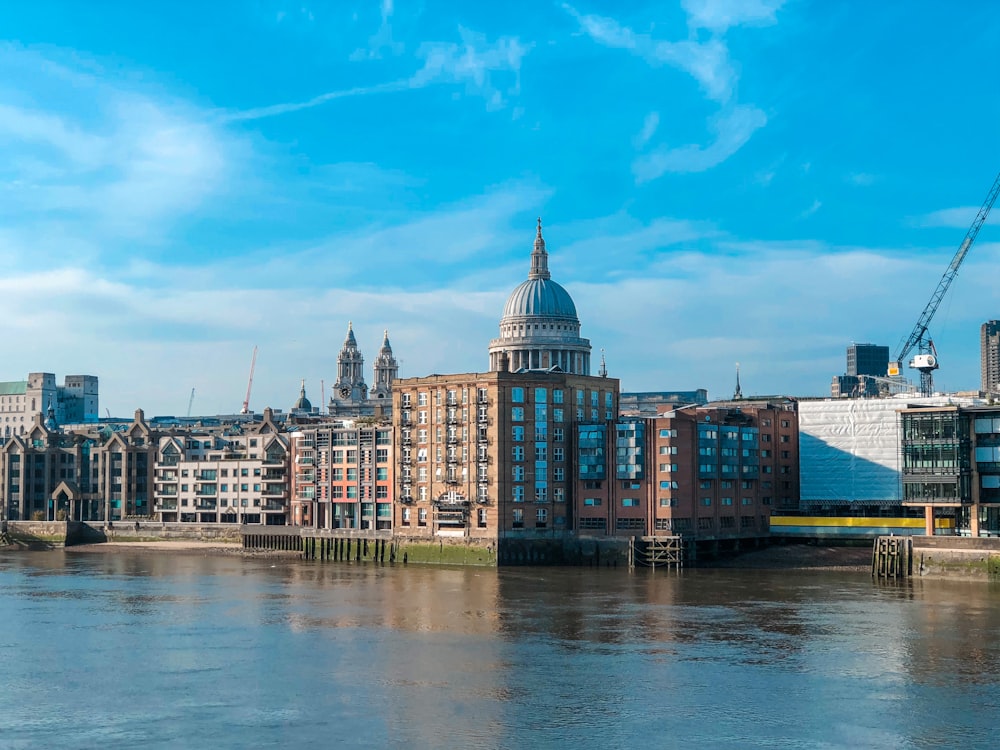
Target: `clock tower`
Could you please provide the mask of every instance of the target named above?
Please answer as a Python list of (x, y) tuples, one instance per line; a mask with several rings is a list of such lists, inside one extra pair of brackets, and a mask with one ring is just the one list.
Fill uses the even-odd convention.
[(386, 403), (390, 403), (392, 381), (398, 377), (398, 363), (394, 357), (388, 337), (388, 332), (386, 329), (380, 350), (374, 364), (374, 382), (370, 398)]
[(364, 361), (354, 334), (352, 323), (349, 323), (347, 335), (337, 359), (337, 375), (330, 401), (330, 413), (336, 413), (341, 410), (359, 407), (367, 401), (367, 387), (364, 381), (363, 369)]

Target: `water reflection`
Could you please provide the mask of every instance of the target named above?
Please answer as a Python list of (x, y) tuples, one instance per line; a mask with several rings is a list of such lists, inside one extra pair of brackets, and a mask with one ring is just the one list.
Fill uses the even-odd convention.
[[(5, 655), (4, 693), (12, 709), (0, 715), (0, 737), (15, 745), (59, 744), (68, 721), (83, 727), (75, 745), (133, 748), (136, 743), (183, 744), (193, 736), (219, 747), (318, 741), (367, 746), (508, 747), (575, 744), (620, 747), (626, 738), (658, 746), (674, 736), (696, 746), (951, 746), (958, 735), (966, 747), (986, 746), (998, 702), (1000, 597), (996, 587), (916, 580), (896, 585), (877, 584), (864, 575), (729, 570), (670, 572), (562, 569), (456, 569), (318, 563), (180, 554), (55, 552), (0, 555), (0, 654)], [(38, 705), (50, 706), (55, 721), (30, 713)]]

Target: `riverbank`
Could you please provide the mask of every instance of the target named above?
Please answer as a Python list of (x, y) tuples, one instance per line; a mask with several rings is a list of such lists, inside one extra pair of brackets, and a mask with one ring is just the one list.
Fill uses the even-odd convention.
[(872, 556), (871, 546), (827, 546), (807, 544), (785, 544), (766, 547), (712, 560), (699, 560), (697, 566), (703, 568), (717, 568), (765, 570), (828, 570), (846, 572), (861, 572), (870, 573)]
[(176, 553), (231, 556), (254, 558), (301, 558), (301, 552), (270, 550), (246, 550), (238, 543), (229, 543), (217, 541), (193, 540), (162, 540), (160, 541), (113, 541), (90, 544), (76, 545), (65, 548), (68, 553), (116, 553), (121, 551), (165, 554)]

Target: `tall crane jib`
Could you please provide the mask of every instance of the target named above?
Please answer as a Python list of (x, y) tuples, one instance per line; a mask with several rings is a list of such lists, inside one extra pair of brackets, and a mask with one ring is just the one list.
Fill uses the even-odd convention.
[(933, 371), (939, 367), (937, 352), (933, 342), (928, 333), (929, 326), (940, 304), (966, 257), (996, 200), (1000, 191), (1000, 174), (998, 174), (975, 218), (946, 270), (917, 321), (909, 337), (900, 349), (895, 361), (889, 363), (889, 377), (899, 377), (901, 364), (912, 351), (918, 351), (909, 362), (908, 366), (920, 372), (920, 391), (922, 395), (931, 395), (933, 391)]
[(254, 346), (253, 350), (246, 394), (240, 413), (245, 415), (250, 413), (249, 406), (255, 367), (258, 350), (258, 346)]

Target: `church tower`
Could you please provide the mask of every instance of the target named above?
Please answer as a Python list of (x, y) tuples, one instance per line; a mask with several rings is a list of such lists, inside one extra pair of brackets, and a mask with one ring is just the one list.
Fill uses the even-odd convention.
[(382, 344), (374, 363), (374, 380), (371, 395), (375, 400), (388, 402), (391, 396), (391, 384), (398, 376), (398, 364), (393, 354), (386, 329)]
[(331, 398), (331, 411), (338, 406), (358, 405), (367, 399), (367, 387), (364, 381), (363, 372), (363, 357), (358, 347), (351, 322), (349, 324), (347, 335), (337, 359), (337, 376)]

